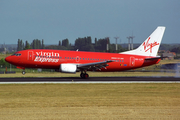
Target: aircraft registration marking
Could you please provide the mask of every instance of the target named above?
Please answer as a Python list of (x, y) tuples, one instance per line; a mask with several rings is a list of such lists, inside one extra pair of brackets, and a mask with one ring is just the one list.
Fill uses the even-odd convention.
[(115, 57), (111, 57), (111, 59), (125, 59), (123, 58)]

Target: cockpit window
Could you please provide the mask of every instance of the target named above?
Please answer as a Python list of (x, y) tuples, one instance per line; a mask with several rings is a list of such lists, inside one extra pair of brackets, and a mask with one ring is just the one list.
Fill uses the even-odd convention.
[(19, 53), (14, 53), (13, 55), (17, 56), (21, 56), (21, 54)]

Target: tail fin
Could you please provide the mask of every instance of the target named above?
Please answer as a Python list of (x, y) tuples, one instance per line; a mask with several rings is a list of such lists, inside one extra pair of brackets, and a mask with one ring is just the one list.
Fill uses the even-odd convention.
[(161, 43), (162, 38), (165, 30), (165, 27), (161, 26), (157, 27), (155, 31), (140, 45), (137, 49), (124, 52), (120, 53), (121, 54), (127, 54), (138, 55), (147, 56), (151, 56), (155, 57), (157, 54), (159, 47)]

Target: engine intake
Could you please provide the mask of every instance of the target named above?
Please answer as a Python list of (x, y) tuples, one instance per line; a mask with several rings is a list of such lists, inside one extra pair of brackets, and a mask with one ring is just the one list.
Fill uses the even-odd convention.
[(69, 73), (76, 73), (77, 69), (77, 65), (75, 64), (61, 64), (59, 70), (60, 72)]

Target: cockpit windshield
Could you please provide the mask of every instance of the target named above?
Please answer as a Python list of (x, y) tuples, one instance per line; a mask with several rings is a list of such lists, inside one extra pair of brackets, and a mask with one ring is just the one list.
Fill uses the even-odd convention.
[(15, 55), (16, 56), (21, 56), (21, 54), (19, 53), (15, 53), (11, 56)]

